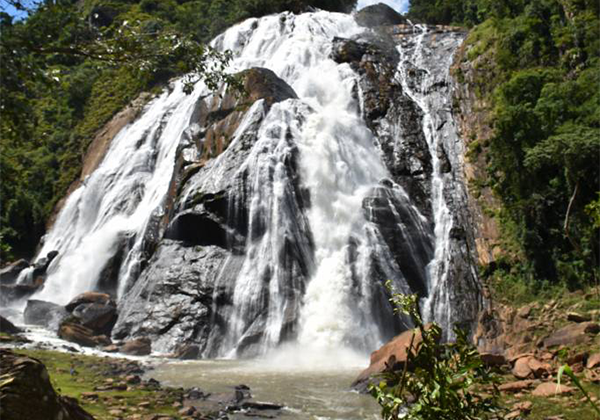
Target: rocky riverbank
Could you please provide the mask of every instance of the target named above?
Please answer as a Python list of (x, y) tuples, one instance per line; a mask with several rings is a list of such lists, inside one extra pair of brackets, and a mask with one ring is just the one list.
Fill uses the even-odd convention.
[[(251, 417), (272, 418), (283, 408), (279, 405), (262, 403), (252, 399), (250, 388), (244, 385), (235, 386), (228, 392), (212, 393), (207, 390), (165, 387), (151, 376), (151, 366), (135, 360), (60, 352), (48, 350), (0, 349), (0, 364), (2, 368), (2, 381), (0, 385), (0, 400), (2, 404), (2, 419), (13, 420), (26, 418), (30, 420), (45, 420), (50, 413), (63, 413), (64, 419), (73, 420), (151, 420), (202, 419), (207, 420)], [(8, 334), (3, 334), (3, 342), (9, 341)], [(30, 401), (45, 401), (34, 404)]]
[[(593, 400), (597, 402), (600, 394), (600, 318), (598, 290), (592, 289), (585, 292), (566, 294), (557, 298), (517, 305), (506, 302), (495, 302), (483, 316), (476, 336), (483, 359), (498, 376), (501, 399), (505, 419), (554, 420), (571, 420), (594, 419), (594, 411), (575, 384), (567, 377), (562, 378), (560, 387), (556, 386), (559, 366), (569, 364)], [(97, 419), (149, 420), (154, 419), (234, 419), (250, 417), (267, 418), (279, 418), (282, 406), (260, 403), (252, 399), (252, 390), (241, 384), (214, 392), (209, 389), (167, 387), (152, 378), (152, 366), (137, 360), (35, 349), (13, 349), (14, 353), (38, 360), (30, 363), (43, 363), (46, 367), (53, 390), (72, 404), (74, 400), (86, 411)], [(18, 348), (25, 340), (20, 329), (4, 320), (0, 320), (0, 343), (10, 343)], [(402, 350), (403, 339), (395, 339), (394, 344), (375, 353), (378, 362), (385, 361), (395, 348)], [(11, 364), (5, 365), (5, 360), (19, 360), (2, 350), (2, 375), (12, 371)], [(5, 395), (6, 384), (1, 382), (0, 395)], [(24, 383), (36, 383), (37, 379), (28, 378)], [(22, 400), (29, 394), (20, 393)], [(231, 382), (224, 376), (223, 383)], [(398, 362), (402, 357), (395, 354)]]
[[(508, 419), (557, 420), (597, 419), (598, 417), (582, 392), (570, 378), (565, 375), (559, 380), (558, 376), (561, 366), (569, 365), (594, 403), (598, 404), (600, 397), (600, 288), (595, 288), (584, 292), (566, 293), (554, 299), (530, 302), (526, 304), (516, 305), (512, 302), (492, 302), (491, 306), (481, 314), (479, 324), (474, 339), (484, 364), (497, 375), (501, 404), (506, 412), (499, 418)], [(408, 360), (408, 350), (410, 345), (418, 347), (422, 340), (420, 334), (409, 330), (397, 336), (371, 355), (371, 364), (355, 380), (353, 387), (360, 392), (366, 392), (370, 383), (381, 380), (379, 374), (392, 370), (403, 369)], [(486, 394), (493, 392), (490, 388), (481, 390)]]

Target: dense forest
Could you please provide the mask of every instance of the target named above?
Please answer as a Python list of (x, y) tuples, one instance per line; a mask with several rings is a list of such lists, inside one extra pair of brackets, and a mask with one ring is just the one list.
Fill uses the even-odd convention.
[[(488, 176), (478, 186), (490, 186), (502, 205), (501, 209), (489, 209), (500, 222), (507, 256), (497, 266), (497, 274), (530, 285), (534, 291), (548, 283), (560, 283), (571, 288), (598, 281), (600, 210), (599, 184), (600, 180), (600, 3), (594, 0), (468, 0), (412, 0), (410, 14), (413, 18), (431, 23), (457, 24), (473, 28), (467, 40), (469, 62), (480, 62), (475, 83), (479, 96), (492, 106), (491, 124), (494, 136), (485, 144), (473, 141), (472, 153), (485, 153)], [(487, 60), (476, 60), (485, 54)]]
[[(600, 13), (598, 0), (411, 0), (409, 15), (413, 21), (459, 25), (471, 28), (467, 58), (474, 63), (480, 55), (487, 55), (478, 69), (477, 94), (491, 105), (492, 138), (485, 143), (474, 140), (471, 153), (485, 153), (488, 174), (481, 184), (492, 188), (502, 205), (497, 209), (488, 209), (501, 223), (505, 256), (487, 273), (525, 284), (533, 292), (550, 283), (578, 287), (598, 281), (600, 210), (600, 135)], [(204, 70), (202, 58), (214, 53), (204, 46), (207, 41), (232, 24), (243, 19), (286, 10), (300, 12), (311, 6), (336, 11), (351, 11), (356, 1), (298, 0), (140, 0), (42, 1), (25, 20), (15, 21), (4, 12), (0, 17), (0, 53), (2, 58), (0, 119), (1, 141), (0, 227), (2, 260), (31, 255), (56, 204), (80, 172), (83, 154), (98, 129), (142, 91), (160, 89), (169, 78), (199, 69), (218, 81), (219, 74)]]

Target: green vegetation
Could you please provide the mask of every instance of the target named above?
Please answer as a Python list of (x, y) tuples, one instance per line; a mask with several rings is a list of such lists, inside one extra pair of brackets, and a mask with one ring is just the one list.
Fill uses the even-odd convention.
[(599, 417), (600, 415), (600, 409), (590, 397), (589, 393), (587, 391), (583, 386), (579, 379), (568, 365), (564, 365), (560, 367), (557, 376), (559, 386), (560, 385), (563, 373), (564, 374), (569, 377), (577, 387), (583, 394), (585, 399), (591, 406)]
[[(174, 401), (180, 401), (183, 391), (180, 389), (173, 389), (165, 388), (157, 391), (151, 387), (135, 386), (130, 385), (128, 390), (112, 390), (97, 392), (94, 388), (107, 385), (107, 380), (118, 384), (126, 379), (112, 373), (113, 365), (124, 361), (105, 357), (89, 356), (45, 350), (20, 350), (16, 352), (38, 359), (46, 366), (54, 389), (59, 393), (76, 399), (84, 409), (98, 419), (111, 419), (115, 417), (109, 414), (110, 410), (117, 407), (125, 413), (135, 413), (140, 411), (139, 404), (146, 402), (151, 402), (147, 407), (147, 413), (158, 413), (177, 417), (177, 409), (173, 405)], [(97, 398), (84, 398), (84, 393), (96, 393)], [(71, 367), (75, 368), (76, 374), (71, 376)]]
[[(116, 113), (143, 91), (159, 90), (171, 77), (189, 74), (188, 87), (202, 76), (213, 87), (225, 79), (223, 72), (230, 56), (216, 53), (205, 45), (207, 41), (231, 25), (246, 18), (287, 10), (301, 11), (309, 5), (335, 11), (353, 9), (356, 0), (86, 0), (77, 2), (70, 0), (1, 0), (29, 12), (27, 19), (15, 21), (7, 14), (0, 11), (0, 177), (0, 260), (31, 256), (54, 208), (80, 172), (83, 157), (96, 132)], [(210, 58), (216, 58), (217, 67), (206, 66)]]
[(410, 13), (413, 18), (433, 22), (475, 26), (468, 38), (465, 59), (475, 63), (475, 79), (473, 83), (480, 98), (492, 106), (493, 137), (487, 144), (478, 143), (471, 153), (483, 153), (487, 162), (487, 178), (477, 183), (491, 187), (503, 207), (493, 210), (502, 228), (506, 257), (497, 264), (496, 277), (520, 279), (528, 289), (536, 293), (552, 285), (560, 284), (571, 289), (598, 283), (600, 255), (600, 194), (600, 71), (600, 3), (589, 0), (472, 0), (468, 1), (440, 0), (412, 0)]
[[(402, 418), (407, 420), (480, 419), (490, 418), (500, 410), (497, 400), (499, 395), (494, 383), (495, 379), (485, 368), (477, 351), (460, 328), (455, 328), (456, 339), (455, 343), (440, 343), (441, 329), (437, 324), (423, 325), (417, 305), (417, 295), (409, 296), (393, 293), (391, 301), (396, 311), (409, 315), (416, 325), (418, 333), (413, 334), (407, 353), (407, 360), (402, 371), (395, 371), (384, 374), (384, 380), (369, 389), (382, 408), (382, 415), (385, 420)], [(422, 338), (420, 343), (415, 343), (415, 339), (419, 334)], [(488, 395), (483, 394), (484, 389)]]

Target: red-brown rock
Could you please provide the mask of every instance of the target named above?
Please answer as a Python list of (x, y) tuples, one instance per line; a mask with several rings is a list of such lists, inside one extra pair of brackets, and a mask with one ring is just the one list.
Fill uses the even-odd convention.
[(598, 366), (600, 366), (600, 353), (595, 353), (591, 355), (588, 358), (586, 366), (587, 369), (592, 369)]
[(59, 327), (58, 336), (63, 339), (69, 341), (88, 347), (95, 347), (99, 345), (106, 346), (110, 344), (110, 339), (103, 335), (95, 335), (92, 330), (84, 326), (70, 322), (65, 322)]
[(499, 390), (505, 392), (519, 392), (530, 387), (534, 382), (533, 380), (523, 380), (519, 381), (516, 381), (503, 384), (499, 386)]
[(68, 312), (72, 312), (77, 306), (84, 304), (89, 304), (94, 303), (103, 305), (110, 304), (112, 301), (110, 295), (104, 293), (94, 292), (84, 292), (73, 299), (64, 307)]
[(537, 386), (535, 390), (532, 393), (532, 395), (542, 397), (548, 397), (556, 395), (572, 393), (574, 389), (565, 385), (559, 385), (556, 383), (550, 382), (546, 382)]
[(144, 337), (129, 341), (124, 344), (120, 347), (120, 351), (125, 354), (143, 356), (151, 354), (151, 343), (150, 339)]
[(366, 386), (370, 378), (376, 375), (387, 371), (400, 370), (407, 361), (409, 349), (412, 343), (413, 348), (417, 349), (423, 340), (420, 331), (416, 330), (408, 330), (395, 337), (379, 349), (371, 354), (369, 367), (362, 371), (353, 383), (352, 387), (361, 391), (366, 391)]
[(528, 362), (528, 365), (531, 370), (533, 374), (536, 378), (540, 378), (546, 376), (550, 374), (552, 370), (552, 366), (550, 364), (541, 362), (535, 358), (531, 357)]
[(556, 331), (544, 340), (543, 345), (547, 348), (562, 345), (568, 345), (585, 343), (591, 340), (590, 334), (597, 334), (600, 330), (600, 325), (593, 322), (585, 322), (581, 323), (566, 326)]
[(512, 374), (519, 379), (526, 379), (534, 375), (529, 365), (530, 357), (524, 357), (517, 360), (512, 370)]

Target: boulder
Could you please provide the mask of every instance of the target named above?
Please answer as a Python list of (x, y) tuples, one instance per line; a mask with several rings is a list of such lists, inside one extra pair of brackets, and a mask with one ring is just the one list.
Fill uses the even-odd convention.
[(76, 399), (59, 396), (52, 387), (47, 369), (39, 360), (19, 355), (9, 350), (1, 349), (0, 354), (0, 370), (2, 374), (2, 380), (0, 384), (0, 417), (4, 420), (45, 420), (50, 419), (73, 420), (94, 420), (92, 416), (80, 407)]
[(112, 344), (102, 348), (101, 350), (108, 353), (115, 353), (119, 351), (118, 345)]
[(540, 383), (532, 393), (533, 396), (544, 397), (550, 397), (555, 395), (573, 393), (574, 389), (565, 385), (560, 385), (556, 383), (550, 382)]
[(76, 306), (71, 315), (79, 320), (80, 324), (91, 329), (97, 334), (101, 334), (110, 335), (110, 333), (117, 320), (117, 310), (116, 306), (110, 304), (92, 303), (87, 303)]
[(533, 374), (535, 378), (540, 378), (545, 377), (551, 374), (552, 370), (552, 366), (550, 364), (540, 361), (535, 358), (531, 357), (528, 362), (528, 366)]
[(0, 270), (0, 284), (10, 285), (16, 283), (16, 282), (21, 271), (29, 267), (30, 265), (28, 261), (23, 259), (20, 259), (8, 265)]
[(591, 321), (591, 317), (588, 315), (584, 315), (577, 313), (573, 312), (569, 312), (568, 314), (567, 312), (567, 320), (573, 322), (579, 323), (583, 322), (587, 322)]
[(184, 345), (176, 350), (174, 357), (181, 360), (189, 360), (198, 359), (200, 355), (200, 348), (196, 345)]
[(600, 330), (600, 325), (593, 322), (583, 322), (572, 325), (568, 325), (556, 331), (542, 341), (543, 346), (547, 348), (563, 345), (581, 344), (590, 341), (590, 334), (597, 334)]
[(411, 342), (414, 349), (418, 349), (422, 341), (422, 336), (420, 330), (412, 329), (402, 333), (371, 354), (369, 367), (362, 371), (353, 383), (352, 388), (362, 392), (366, 392), (370, 379), (375, 375), (390, 371), (401, 370), (407, 361)]
[(73, 299), (64, 307), (70, 314), (78, 306), (83, 304), (87, 304), (94, 303), (105, 305), (115, 305), (111, 298), (108, 294), (96, 292), (84, 292)]
[(517, 360), (512, 370), (512, 374), (519, 379), (526, 379), (532, 376), (533, 372), (529, 366), (530, 357), (524, 357)]
[(600, 366), (600, 353), (594, 353), (589, 356), (587, 360), (586, 368), (588, 369), (592, 369), (598, 366)]
[(141, 356), (149, 355), (151, 352), (151, 341), (147, 338), (144, 337), (132, 340), (125, 343), (120, 347), (120, 352), (130, 355), (134, 355)]
[(53, 303), (40, 300), (31, 299), (27, 301), (27, 305), (24, 312), (24, 321), (26, 324), (43, 326), (52, 330), (57, 330), (59, 325), (68, 315), (68, 314), (64, 307)]
[(288, 85), (284, 80), (280, 78), (271, 70), (264, 68), (252, 68), (239, 73), (244, 81), (244, 88), (248, 95), (248, 100), (250, 104), (260, 99), (264, 99), (268, 107), (275, 103), (283, 101), (290, 98), (297, 99), (297, 95), (291, 86)]
[(381, 3), (365, 7), (356, 13), (355, 18), (356, 21), (360, 26), (371, 27), (393, 25), (403, 24), (407, 22), (405, 18), (388, 5)]
[(520, 380), (522, 381), (517, 381), (506, 383), (503, 384), (498, 387), (499, 390), (503, 392), (519, 392), (530, 387), (535, 382), (532, 380)]
[(332, 47), (331, 59), (338, 63), (356, 63), (360, 62), (364, 55), (369, 50), (369, 45), (365, 43), (343, 38), (334, 37)]
[(2, 316), (0, 316), (0, 333), (15, 334), (22, 332), (22, 330), (14, 325), (12, 322)]
[(480, 352), (480, 357), (485, 366), (501, 366), (507, 363), (506, 358), (501, 354), (497, 354), (485, 352), (481, 353)]
[(58, 332), (58, 336), (63, 339), (86, 347), (107, 346), (111, 344), (110, 339), (103, 335), (95, 335), (92, 329), (80, 325), (72, 320), (69, 319), (61, 324)]

